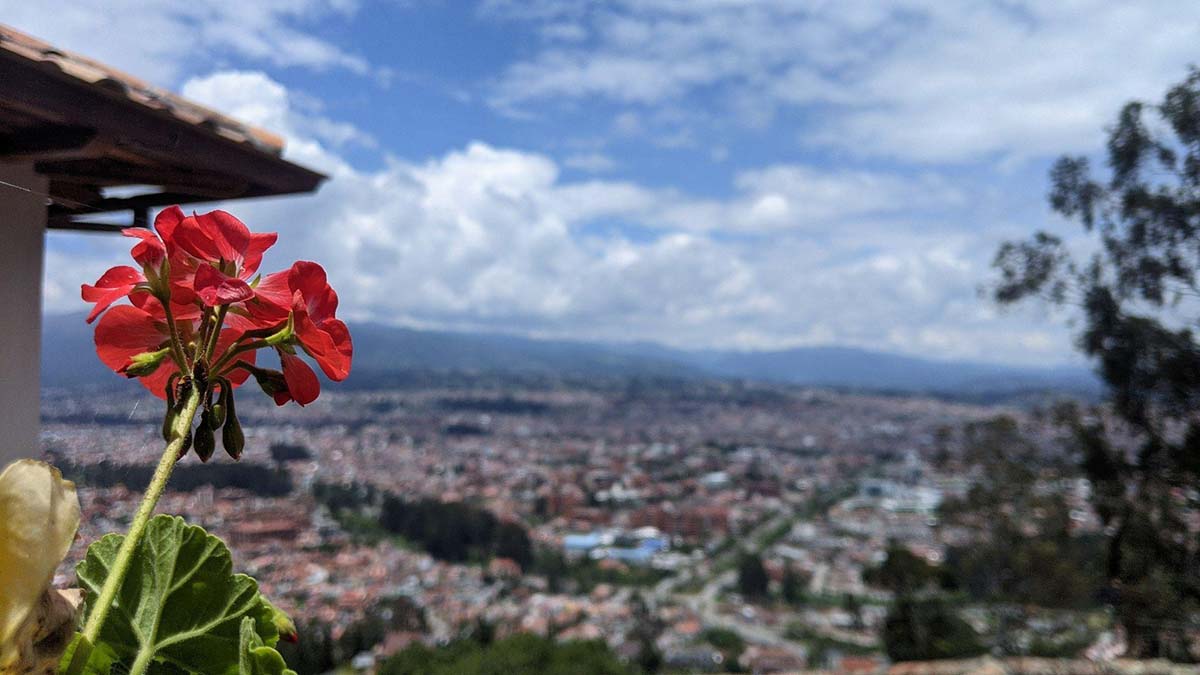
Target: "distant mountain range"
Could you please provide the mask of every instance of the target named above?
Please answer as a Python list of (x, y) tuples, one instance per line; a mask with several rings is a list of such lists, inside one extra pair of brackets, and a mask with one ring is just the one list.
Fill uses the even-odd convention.
[[(355, 343), (354, 371), (347, 385), (385, 386), (390, 377), (416, 371), (547, 376), (625, 378), (731, 378), (851, 389), (975, 396), (1040, 391), (1057, 391), (1094, 396), (1100, 389), (1097, 378), (1084, 367), (1026, 368), (971, 362), (947, 362), (844, 347), (805, 347), (774, 351), (682, 350), (651, 343), (619, 344), (537, 339), (495, 334), (419, 330), (369, 323), (351, 325)], [(43, 382), (46, 386), (101, 385), (118, 381), (96, 358), (92, 341), (92, 327), (85, 324), (82, 315), (52, 315), (44, 318), (42, 364)]]

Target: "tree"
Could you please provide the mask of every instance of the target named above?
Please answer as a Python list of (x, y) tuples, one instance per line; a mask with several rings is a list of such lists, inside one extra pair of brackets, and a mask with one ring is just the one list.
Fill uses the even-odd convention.
[(701, 639), (720, 651), (723, 657), (723, 662), (735, 668), (746, 646), (745, 642), (737, 632), (724, 628), (708, 628), (700, 635)]
[(781, 595), (784, 601), (789, 604), (795, 606), (803, 604), (805, 599), (804, 591), (806, 583), (799, 573), (796, 572), (791, 565), (786, 565), (781, 583)]
[(974, 629), (956, 614), (942, 600), (904, 597), (897, 601), (885, 620), (883, 638), (888, 657), (894, 661), (915, 661), (973, 657), (985, 652)]
[[(1061, 608), (1094, 608), (1106, 583), (1102, 568), (1103, 544), (1095, 535), (1073, 533), (1069, 506), (1060, 493), (1045, 490), (1044, 485), (1081, 476), (1080, 468), (1067, 465), (1060, 456), (1034, 443), (1012, 418), (1004, 416), (969, 423), (962, 428), (962, 458), (978, 477), (966, 497), (946, 499), (938, 511), (945, 524), (969, 527), (977, 535), (968, 543), (950, 546), (941, 569), (929, 568), (931, 582), (935, 576), (942, 585), (964, 591), (974, 599)], [(872, 572), (870, 580), (899, 592), (916, 590), (895, 575), (922, 574), (921, 567), (889, 553), (889, 561)]]
[(510, 675), (572, 675), (583, 673), (602, 675), (630, 675), (632, 670), (620, 662), (603, 641), (571, 641), (557, 644), (551, 639), (522, 632), (484, 646), (473, 640), (459, 640), (437, 649), (431, 649), (419, 643), (413, 644), (384, 661), (379, 668), (380, 675), (489, 675), (499, 673)]
[(509, 558), (515, 561), (523, 570), (528, 570), (533, 560), (533, 549), (531, 541), (524, 527), (517, 523), (507, 522), (500, 524), (496, 531), (496, 545), (495, 556), (503, 558)]
[(739, 559), (738, 568), (737, 584), (739, 592), (748, 599), (764, 599), (768, 594), (769, 579), (761, 559), (757, 554), (749, 553), (743, 553)]
[(306, 461), (312, 459), (312, 453), (306, 446), (293, 443), (276, 442), (271, 444), (269, 448), (269, 453), (274, 462), (281, 462), (297, 460), (302, 460)]
[(866, 582), (891, 590), (898, 595), (907, 595), (912, 594), (930, 585), (938, 579), (938, 571), (924, 559), (915, 555), (905, 547), (893, 541), (888, 546), (885, 561), (877, 567), (868, 570), (864, 575)]
[(862, 608), (861, 601), (852, 593), (843, 594), (842, 609), (850, 615), (852, 623), (852, 627), (857, 630), (861, 630), (864, 626), (862, 614)]
[[(1200, 400), (1200, 347), (1192, 329), (1197, 325), (1200, 263), (1200, 70), (1194, 68), (1183, 82), (1169, 89), (1161, 103), (1131, 102), (1124, 106), (1107, 136), (1108, 180), (1095, 180), (1086, 157), (1062, 157), (1051, 168), (1050, 205), (1057, 213), (1080, 222), (1094, 252), (1082, 259), (1058, 236), (1039, 231), (1028, 241), (1002, 244), (993, 262), (1000, 276), (993, 290), (995, 300), (1006, 305), (1032, 296), (1080, 310), (1079, 348), (1094, 361), (1108, 389), (1108, 414), (1077, 416), (1067, 422), (1074, 433), (1076, 458), (1093, 485), (1093, 504), (1106, 527), (1108, 592), (1135, 656), (1186, 657), (1184, 636), (1200, 603), (1200, 542), (1183, 525), (1196, 506), (1190, 498), (1200, 476), (1200, 418), (1194, 413)], [(1114, 439), (1133, 436), (1131, 444)]]
[(662, 623), (650, 609), (641, 593), (635, 592), (630, 601), (632, 612), (633, 626), (625, 638), (639, 646), (634, 661), (644, 673), (656, 673), (661, 669), (663, 660), (662, 654), (657, 647), (656, 642), (663, 629)]

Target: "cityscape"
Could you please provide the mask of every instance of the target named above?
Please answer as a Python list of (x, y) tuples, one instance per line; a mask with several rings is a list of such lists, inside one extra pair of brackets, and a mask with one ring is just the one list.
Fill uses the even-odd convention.
[(0, 3), (0, 675), (683, 675), (692, 673), (930, 675), (1200, 675), (1200, 4), (1172, 2), (709, 0), (77, 0)]
[[(1071, 537), (1085, 538), (1101, 527), (1088, 506), (1087, 481), (1053, 473), (1061, 431), (1050, 418), (1053, 398), (1038, 406), (979, 405), (912, 395), (883, 395), (732, 381), (583, 382), (491, 377), (450, 385), (330, 393), (304, 411), (250, 405), (240, 414), (248, 430), (240, 488), (229, 480), (231, 461), (220, 455), (207, 466), (186, 459), (159, 508), (163, 512), (196, 514), (193, 520), (229, 542), (237, 568), (255, 576), (268, 596), (302, 625), (302, 645), (326, 644), (325, 664), (371, 669), (414, 642), (441, 646), (487, 626), (497, 637), (527, 632), (562, 640), (602, 640), (626, 663), (650, 658), (665, 672), (783, 672), (811, 669), (872, 672), (887, 664), (883, 628), (897, 591), (878, 575), (895, 548), (933, 568), (987, 539), (995, 524), (955, 518), (947, 508), (988, 483), (969, 436), (983, 429), (1020, 436), (1043, 467), (1035, 488), (1068, 507)], [(66, 583), (88, 540), (123, 526), (136, 506), (137, 482), (148, 476), (159, 426), (153, 401), (128, 402), (128, 396), (52, 391), (44, 395), (43, 451), (77, 481), (83, 508), (82, 536), (58, 575)], [(1100, 605), (1067, 601), (1038, 609), (961, 590), (954, 601), (995, 654), (1052, 656), (1120, 653), (1120, 636)], [(462, 506), (487, 517), (492, 540), (479, 543), (460, 530), (420, 535), (395, 526), (388, 510), (412, 511), (421, 502)], [(761, 567), (761, 589), (746, 589), (748, 559)], [(1020, 524), (1036, 536), (1038, 520)]]

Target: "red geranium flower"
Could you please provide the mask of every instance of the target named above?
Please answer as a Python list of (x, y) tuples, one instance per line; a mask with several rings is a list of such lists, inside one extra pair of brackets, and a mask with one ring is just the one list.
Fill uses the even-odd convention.
[(250, 300), (255, 294), (247, 282), (258, 271), (264, 252), (277, 241), (277, 233), (251, 233), (245, 224), (230, 214), (219, 210), (204, 214), (185, 216), (177, 205), (163, 211), (156, 217), (155, 227), (171, 263), (171, 290), (178, 302), (192, 302), (198, 297), (207, 307)]
[[(349, 375), (353, 351), (348, 329), (335, 315), (338, 299), (320, 265), (301, 261), (286, 270), (250, 281), (259, 269), (264, 252), (278, 239), (276, 233), (251, 233), (241, 221), (222, 210), (187, 217), (177, 205), (163, 210), (155, 219), (154, 231), (133, 227), (122, 232), (139, 240), (130, 252), (143, 271), (125, 265), (110, 269), (94, 284), (81, 287), (83, 299), (94, 303), (88, 322), (107, 310), (94, 335), (100, 360), (117, 372), (138, 379), (157, 396), (164, 397), (167, 381), (182, 369), (184, 381), (201, 371), (208, 382), (224, 377), (237, 387), (252, 373), (280, 406), (291, 399), (304, 406), (319, 397), (320, 383), (314, 370), (297, 355), (296, 345), (313, 358), (327, 377), (339, 382)], [(282, 371), (257, 369), (255, 350), (272, 346), (280, 356)], [(111, 307), (121, 297), (128, 297), (130, 305)], [(170, 307), (171, 323), (163, 307)]]
[[(105, 365), (119, 373), (126, 374), (135, 357), (169, 348), (170, 334), (161, 305), (152, 298), (148, 298), (144, 308), (131, 305), (113, 306), (98, 322), (94, 336), (98, 356)], [(171, 375), (179, 371), (178, 365), (169, 355), (165, 355), (160, 365), (153, 372), (137, 379), (156, 397), (165, 398), (166, 385)], [(217, 353), (221, 353), (242, 338), (242, 331), (229, 328), (222, 331), (217, 341)], [(243, 383), (250, 374), (244, 370), (234, 370), (227, 375), (234, 388)], [(184, 341), (191, 337), (194, 321), (176, 320)], [(242, 358), (249, 363), (255, 362), (255, 353), (251, 352)]]
[(327, 282), (326, 272), (315, 262), (297, 261), (288, 272), (288, 284), (292, 292), (292, 307), (295, 335), (305, 352), (314, 358), (323, 371), (331, 380), (342, 381), (349, 375), (353, 352), (351, 337), (345, 323), (335, 318), (338, 301), (337, 295)]
[(264, 252), (277, 241), (277, 233), (253, 233), (239, 220), (226, 212), (218, 210), (205, 214), (184, 217), (171, 230), (172, 241), (180, 250), (194, 257), (199, 263), (194, 272), (193, 289), (205, 305), (213, 306), (248, 300), (255, 296), (247, 281), (258, 271)]

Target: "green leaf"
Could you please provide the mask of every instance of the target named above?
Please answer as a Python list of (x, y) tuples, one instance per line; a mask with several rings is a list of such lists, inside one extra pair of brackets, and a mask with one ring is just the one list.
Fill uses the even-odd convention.
[[(210, 675), (239, 675), (243, 621), (248, 618), (263, 646), (272, 647), (278, 639), (273, 610), (259, 592), (255, 580), (245, 575), (232, 573), (231, 554), (223, 542), (199, 527), (187, 525), (181, 518), (161, 515), (150, 520), (97, 642), (97, 652), (105, 652), (135, 673), (183, 672)], [(111, 534), (92, 544), (76, 571), (89, 607), (95, 602), (116, 557), (124, 536)], [(89, 659), (89, 672), (109, 672)]]
[(296, 675), (295, 671), (288, 669), (284, 660), (280, 653), (270, 646), (265, 645), (256, 628), (255, 620), (248, 616), (243, 618), (240, 631), (241, 646), (239, 657), (239, 675)]
[[(112, 670), (118, 659), (107, 644), (102, 644), (95, 647), (91, 652), (82, 672), (83, 675), (116, 675)], [(81, 633), (77, 633), (59, 661), (59, 675), (65, 674), (68, 667), (76, 650), (85, 639)]]

